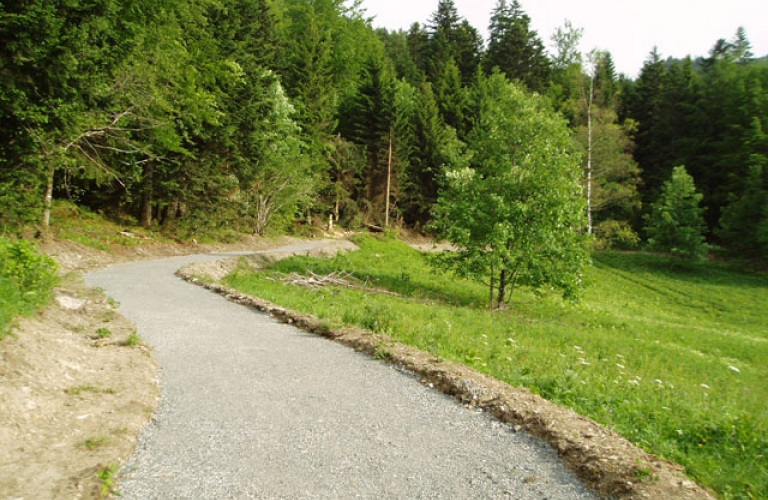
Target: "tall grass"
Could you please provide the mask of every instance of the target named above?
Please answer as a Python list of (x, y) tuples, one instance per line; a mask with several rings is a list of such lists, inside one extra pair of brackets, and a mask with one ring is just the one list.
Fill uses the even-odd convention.
[(12, 321), (17, 316), (29, 313), (50, 300), (52, 289), (58, 281), (56, 264), (49, 258), (37, 252), (31, 243), (24, 241), (12, 241), (0, 236), (0, 340), (7, 335)]
[[(269, 271), (257, 274), (234, 274), (227, 278), (230, 285), (293, 309), (317, 315), (332, 324), (351, 324), (384, 333), (426, 351), (467, 364), (515, 386), (527, 387), (546, 398), (598, 420), (649, 451), (685, 466), (691, 477), (717, 491), (724, 498), (768, 498), (768, 314), (768, 278), (731, 271), (712, 263), (682, 266), (661, 257), (643, 254), (597, 253), (589, 277), (591, 285), (582, 303), (573, 305), (554, 297), (535, 297), (522, 291), (508, 312), (487, 311), (487, 290), (478, 284), (434, 271), (428, 264), (428, 257), (398, 242), (364, 238), (359, 240), (362, 250), (327, 259), (295, 258), (276, 263)], [(403, 296), (393, 297), (340, 288), (313, 290), (268, 280), (286, 272), (351, 272), (360, 282), (386, 288)]]

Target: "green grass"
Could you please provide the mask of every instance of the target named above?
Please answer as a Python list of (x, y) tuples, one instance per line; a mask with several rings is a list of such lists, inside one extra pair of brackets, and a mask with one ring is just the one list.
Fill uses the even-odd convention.
[(146, 230), (138, 225), (134, 219), (118, 220), (113, 220), (99, 213), (90, 212), (87, 208), (62, 200), (55, 200), (52, 211), (51, 230), (56, 237), (74, 242), (103, 251), (109, 251), (116, 247), (132, 247), (162, 243), (171, 243), (170, 239), (164, 237), (156, 232)]
[(101, 497), (106, 498), (112, 495), (120, 496), (120, 492), (116, 490), (116, 477), (119, 470), (119, 464), (112, 464), (101, 467), (98, 472), (97, 476), (101, 484)]
[[(487, 290), (480, 285), (431, 270), (426, 256), (398, 242), (364, 238), (358, 241), (363, 250), (323, 260), (299, 257), (276, 263), (269, 271), (257, 274), (236, 273), (227, 278), (229, 285), (284, 306), (316, 315), (329, 325), (352, 324), (388, 335), (438, 356), (459, 361), (515, 386), (527, 387), (546, 398), (597, 420), (653, 453), (684, 465), (693, 478), (717, 491), (722, 498), (768, 498), (768, 325), (768, 278), (732, 271), (716, 264), (682, 265), (663, 257), (637, 253), (597, 253), (589, 276), (590, 286), (581, 304), (570, 304), (555, 297), (537, 297), (519, 290), (510, 311), (487, 311)], [(303, 273), (309, 269), (316, 273), (348, 270), (360, 281), (403, 294), (400, 298), (338, 288), (312, 290), (267, 280), (291, 272)]]
[(121, 344), (126, 347), (133, 347), (138, 346), (143, 344), (143, 342), (139, 335), (134, 330)]

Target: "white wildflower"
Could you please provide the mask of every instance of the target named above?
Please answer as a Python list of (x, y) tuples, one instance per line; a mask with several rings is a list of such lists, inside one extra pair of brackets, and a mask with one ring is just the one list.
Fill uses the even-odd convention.
[(700, 386), (706, 389), (710, 389), (710, 387), (706, 384), (702, 383), (701, 385), (700, 383)]
[(625, 366), (621, 364), (617, 363), (617, 367), (619, 367), (621, 369), (625, 369)]
[(733, 371), (737, 373), (740, 373), (740, 371), (737, 367), (730, 365), (729, 364), (728, 368)]

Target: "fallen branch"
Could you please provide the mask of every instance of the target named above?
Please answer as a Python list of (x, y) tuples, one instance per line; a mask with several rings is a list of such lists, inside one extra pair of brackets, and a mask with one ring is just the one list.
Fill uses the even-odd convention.
[(333, 286), (339, 287), (371, 293), (396, 297), (402, 297), (402, 295), (397, 293), (368, 286), (368, 281), (364, 285), (360, 285), (350, 282), (355, 279), (351, 273), (345, 272), (334, 272), (327, 275), (320, 275), (315, 273), (310, 270), (306, 270), (308, 275), (302, 275), (294, 272), (279, 279), (273, 278), (265, 278), (271, 281), (280, 282), (291, 285), (303, 286), (309, 288), (316, 289)]

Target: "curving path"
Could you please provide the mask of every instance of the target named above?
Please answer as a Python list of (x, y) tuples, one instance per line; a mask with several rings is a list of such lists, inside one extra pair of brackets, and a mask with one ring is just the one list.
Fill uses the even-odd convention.
[[(174, 277), (174, 271), (189, 263), (223, 258), (219, 255), (199, 255), (118, 265), (87, 274), (86, 280), (120, 302), (120, 312), (135, 323), (142, 338), (152, 345), (160, 366), (161, 399), (154, 420), (143, 429), (135, 453), (121, 471), (121, 499), (197, 499), (434, 498), (582, 499), (595, 498), (560, 464), (556, 454), (543, 443), (494, 420), (420, 384), (414, 377), (322, 338), (302, 332)], [(313, 244), (279, 248), (279, 252), (309, 250)]]

